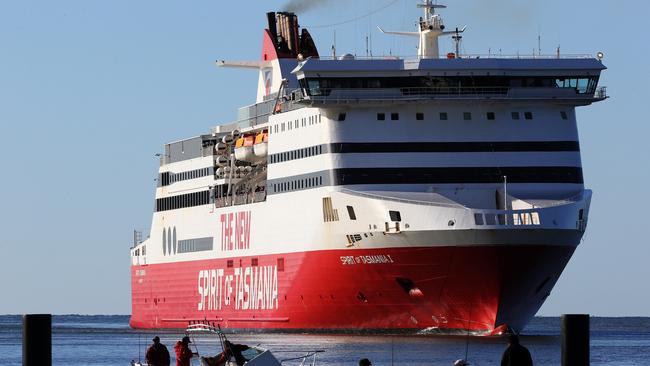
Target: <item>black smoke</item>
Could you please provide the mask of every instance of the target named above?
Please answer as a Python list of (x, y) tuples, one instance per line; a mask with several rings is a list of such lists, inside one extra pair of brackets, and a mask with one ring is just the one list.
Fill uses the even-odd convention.
[(284, 11), (298, 13), (303, 13), (307, 12), (316, 8), (325, 6), (332, 2), (332, 0), (288, 0), (282, 8)]

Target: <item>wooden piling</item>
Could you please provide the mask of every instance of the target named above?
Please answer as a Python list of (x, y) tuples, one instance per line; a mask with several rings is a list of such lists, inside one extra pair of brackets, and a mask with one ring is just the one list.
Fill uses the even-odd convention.
[(28, 314), (23, 316), (23, 353), (22, 361), (23, 366), (52, 366), (52, 325), (52, 318), (51, 314)]
[(562, 366), (589, 366), (590, 362), (590, 320), (588, 314), (566, 314), (561, 316), (562, 362)]

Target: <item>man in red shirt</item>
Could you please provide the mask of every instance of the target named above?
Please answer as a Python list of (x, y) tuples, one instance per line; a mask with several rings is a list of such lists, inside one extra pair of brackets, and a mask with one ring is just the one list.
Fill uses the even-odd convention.
[(183, 340), (177, 342), (174, 348), (176, 355), (176, 366), (190, 366), (190, 359), (192, 358), (193, 354), (189, 347), (189, 343), (191, 343), (190, 339), (187, 335), (181, 339)]

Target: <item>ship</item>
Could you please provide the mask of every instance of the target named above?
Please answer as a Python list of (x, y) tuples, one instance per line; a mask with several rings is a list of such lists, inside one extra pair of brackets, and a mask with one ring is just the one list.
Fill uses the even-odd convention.
[[(296, 13), (268, 12), (261, 58), (255, 61), (217, 61), (218, 66), (250, 69), (259, 73), (256, 103), (239, 108), (237, 120), (206, 128), (205, 134), (165, 144), (160, 159), (153, 216), (148, 238), (135, 231), (131, 255), (132, 314), (129, 325), (134, 328), (183, 328), (195, 320), (218, 324), (225, 330), (294, 331), (318, 332), (429, 331), (447, 333), (497, 334), (521, 331), (544, 303), (586, 232), (592, 193), (584, 184), (575, 109), (608, 99), (605, 87), (599, 85), (604, 55), (548, 55), (516, 56), (462, 54), (459, 46), (466, 28), (446, 29), (440, 12), (444, 6), (425, 0), (416, 5), (424, 11), (414, 32), (379, 31), (420, 40), (417, 57), (336, 55), (321, 56), (309, 31), (299, 25)], [(440, 56), (439, 40), (450, 36), (457, 48)]]

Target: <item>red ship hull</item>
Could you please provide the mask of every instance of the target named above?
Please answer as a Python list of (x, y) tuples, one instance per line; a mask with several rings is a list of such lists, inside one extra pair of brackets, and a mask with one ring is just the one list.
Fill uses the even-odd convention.
[(367, 250), (336, 250), (159, 264), (132, 267), (132, 314), (130, 325), (135, 328), (184, 328), (190, 320), (206, 320), (220, 323), (223, 328), (339, 331), (392, 329), (417, 330), (431, 328), (447, 331), (461, 330), (488, 333), (510, 328), (520, 331), (541, 306), (574, 251), (574, 246), (493, 246), (402, 248)]

